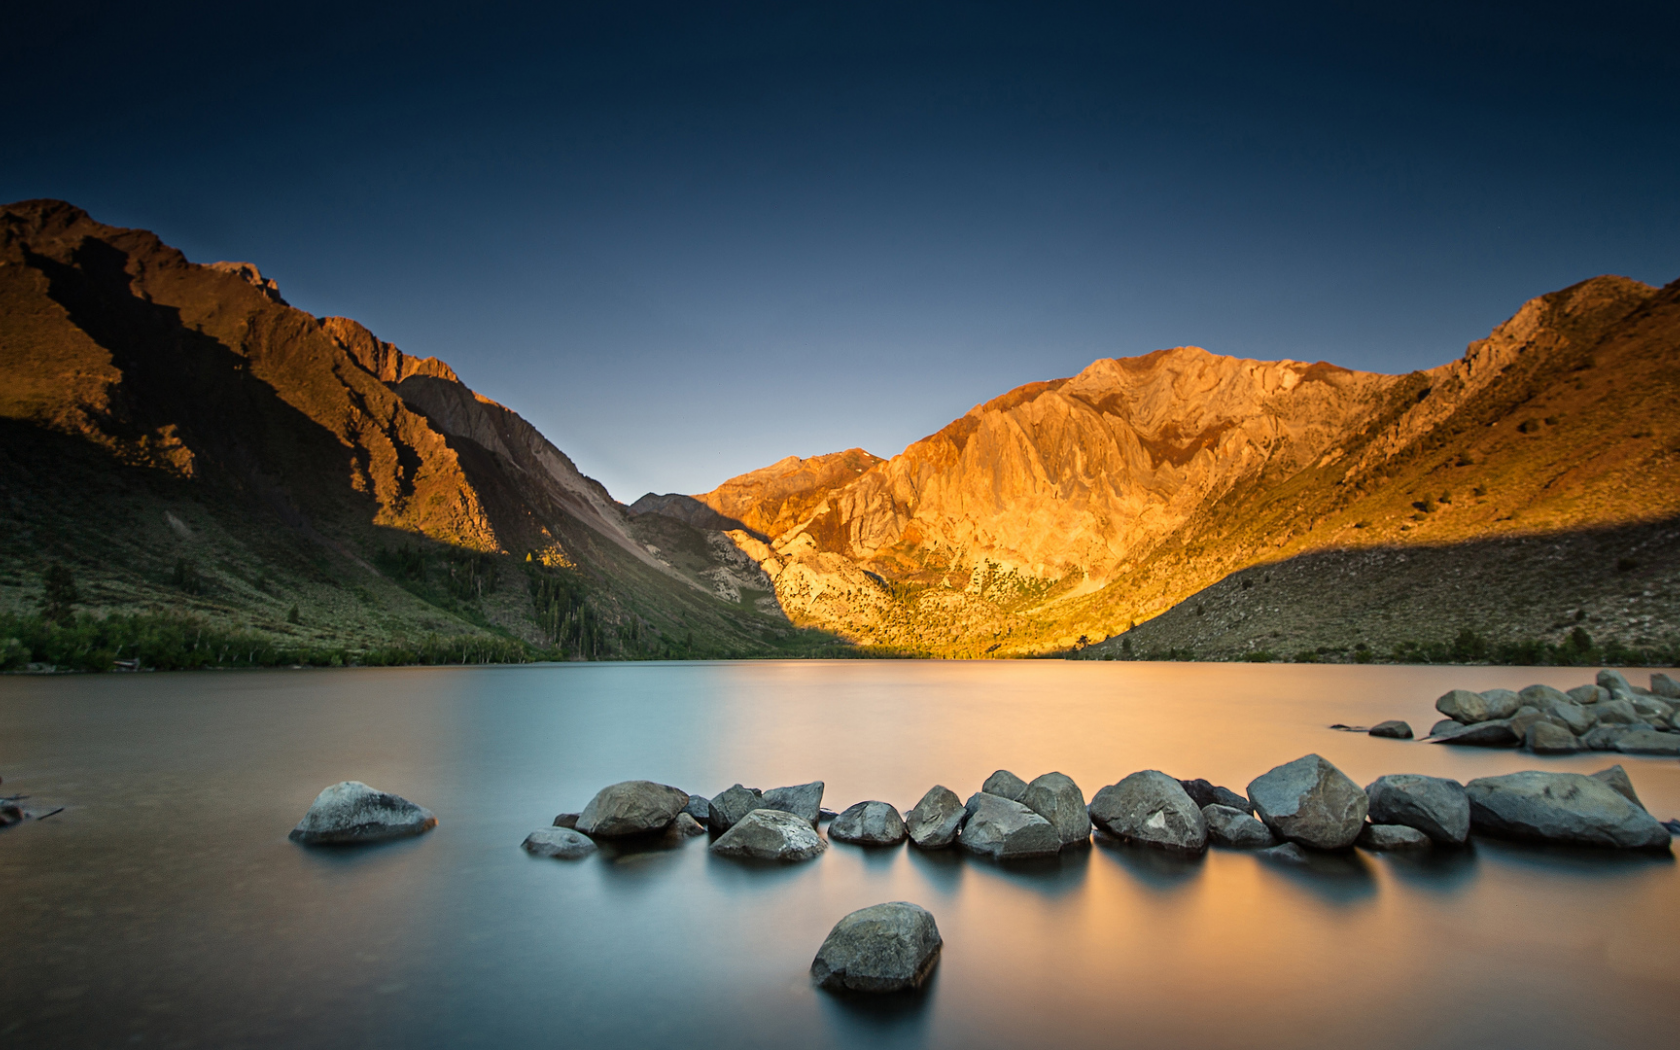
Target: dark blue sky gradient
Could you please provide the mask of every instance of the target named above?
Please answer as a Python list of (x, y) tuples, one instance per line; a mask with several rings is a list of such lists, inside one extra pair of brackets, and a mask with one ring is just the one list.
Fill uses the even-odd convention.
[(775, 459), (859, 445), (886, 456), (1013, 385), (1075, 373), (1092, 360), (1188, 343), (1243, 357), (1312, 359), (1392, 373), (1446, 362), (1530, 297), (1606, 271), (1664, 284), (1680, 274), (1680, 5), (1305, 5), (1281, 15), (1254, 5), (1197, 5), (1190, 16), (1110, 4), (550, 4), (467, 13), (448, 5), (79, 5), (9, 8), (0, 198), (65, 197), (107, 222), (154, 229), (197, 261), (252, 260), (307, 311), (352, 316), (411, 353), (444, 357), (476, 389), (519, 410), (626, 502), (648, 490), (694, 492)]

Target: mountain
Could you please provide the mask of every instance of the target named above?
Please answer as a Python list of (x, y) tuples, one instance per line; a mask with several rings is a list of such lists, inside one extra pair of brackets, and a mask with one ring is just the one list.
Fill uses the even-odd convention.
[(443, 361), (410, 357), (350, 319), (312, 316), (285, 303), (276, 284), (249, 263), (194, 264), (150, 232), (106, 226), (65, 202), (42, 200), (0, 207), (0, 503), (7, 527), (0, 529), (0, 612), (25, 613), (37, 602), (39, 576), (53, 560), (71, 567), (88, 612), (181, 612), (290, 643), (369, 648), (427, 636), (498, 637), (552, 648), (571, 656), (799, 653), (828, 639), (792, 627), (776, 607), (760, 569), (717, 533), (629, 513), (518, 414), (469, 389)]
[(1022, 655), (1084, 649), (1084, 656), (1171, 650), (1225, 658), (1276, 652), (1352, 653), (1469, 631), (1554, 640), (1583, 623), (1634, 642), (1674, 637), (1680, 505), (1680, 281), (1662, 289), (1607, 275), (1531, 301), (1458, 360), (1404, 377), (1355, 372), (1326, 363), (1236, 360), (1189, 346), (1092, 364), (1075, 377), (1026, 385), (982, 405), (888, 461), (854, 452), (775, 464), (688, 499), (682, 513), (723, 528), (762, 564), (790, 618), (868, 645), (942, 655)]

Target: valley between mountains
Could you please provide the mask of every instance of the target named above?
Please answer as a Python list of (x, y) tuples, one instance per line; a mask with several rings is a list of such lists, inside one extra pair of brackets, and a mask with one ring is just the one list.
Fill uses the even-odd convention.
[(1094, 362), (1076, 376), (1026, 385), (986, 403), (887, 460), (858, 449), (805, 459), (788, 457), (699, 494), (651, 494), (623, 506), (517, 414), (465, 386), (443, 361), (411, 358), (353, 321), (295, 310), (253, 264), (193, 264), (150, 232), (106, 226), (65, 202), (31, 201), (0, 207), (0, 612), (19, 625), (41, 608), (43, 574), (60, 564), (76, 579), (75, 617), (172, 616), (282, 649), (329, 648), (350, 662), (395, 646), (511, 658), (662, 658), (801, 655), (1188, 657), (1220, 659), (1482, 659), (1511, 644), (1603, 655), (1605, 646), (1673, 652), (1680, 638), (1680, 281), (1661, 289), (1607, 275), (1538, 298), (1445, 365), (1402, 376), (1355, 372), (1327, 363), (1241, 361), (1189, 346)]

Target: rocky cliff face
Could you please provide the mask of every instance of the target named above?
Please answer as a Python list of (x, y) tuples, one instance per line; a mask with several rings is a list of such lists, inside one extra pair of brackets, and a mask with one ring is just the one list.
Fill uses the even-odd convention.
[(852, 479), (820, 461), (788, 460), (732, 480), (694, 501), (741, 525), (736, 542), (762, 563), (789, 615), (866, 643), (954, 655), (1025, 653), (1077, 646), (1119, 633), (1243, 567), (1326, 549), (1465, 542), (1510, 533), (1587, 529), (1661, 520), (1680, 513), (1672, 403), (1680, 361), (1680, 292), (1607, 276), (1534, 300), (1455, 362), (1404, 377), (1357, 373), (1325, 363), (1245, 361), (1182, 347), (1135, 358), (1097, 361), (1075, 377), (1025, 386), (981, 406), (887, 462), (851, 452)]

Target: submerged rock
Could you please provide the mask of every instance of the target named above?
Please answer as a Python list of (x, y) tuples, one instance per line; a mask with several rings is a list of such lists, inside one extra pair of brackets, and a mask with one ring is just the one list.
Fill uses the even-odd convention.
[(1274, 847), (1258, 850), (1255, 855), (1270, 862), (1291, 865), (1308, 865), (1311, 861), (1310, 855), (1297, 844), (1293, 842), (1286, 842)]
[(1041, 816), (1019, 802), (980, 791), (971, 797), (966, 804), (967, 817), (959, 834), (959, 843), (966, 851), (1000, 860), (1020, 859), (1055, 855), (1060, 851), (1062, 843), (1053, 826)]
[(1056, 831), (1063, 847), (1087, 843), (1091, 834), (1092, 826), (1082, 791), (1072, 779), (1057, 771), (1036, 777), (1028, 786), (1019, 801), (1049, 822)]
[(291, 840), (305, 844), (348, 844), (380, 841), (418, 835), (436, 826), (438, 821), (432, 812), (398, 796), (378, 791), (359, 781), (344, 781), (326, 788), (317, 797), (303, 818), (288, 835)]
[(999, 769), (987, 778), (981, 787), (981, 792), (1016, 801), (1020, 801), (1028, 786), (1026, 782), (1008, 770)]
[(1197, 806), (1205, 809), (1209, 805), (1217, 805), (1229, 807), (1249, 814), (1253, 814), (1253, 806), (1248, 798), (1228, 788), (1216, 785), (1204, 779), (1185, 780), (1181, 778), (1179, 782), (1186, 793)]
[(812, 859), (828, 849), (828, 843), (817, 834), (810, 822), (796, 814), (784, 810), (758, 809), (747, 814), (709, 847), (711, 851), (723, 856), (792, 862)]
[(848, 914), (833, 927), (812, 962), (811, 973), (817, 984), (826, 989), (873, 993), (888, 993), (921, 987), (935, 966), (943, 943), (933, 916), (918, 905), (901, 901), (875, 905)]
[(1614, 750), (1628, 754), (1639, 754), (1673, 756), (1680, 755), (1680, 734), (1660, 732), (1652, 728), (1630, 728), (1617, 737), (1613, 744)]
[(863, 845), (878, 846), (897, 845), (907, 837), (905, 824), (895, 807), (880, 801), (866, 801), (854, 805), (839, 814), (830, 826), (828, 834), (831, 839)]
[(1414, 735), (1411, 726), (1403, 720), (1386, 720), (1375, 725), (1368, 731), (1368, 735), (1375, 737), (1411, 740)]
[(522, 848), (533, 855), (561, 859), (579, 859), (597, 851), (597, 846), (591, 839), (571, 828), (556, 826), (532, 832), (522, 843)]
[(763, 808), (781, 810), (792, 813), (804, 819), (814, 827), (819, 823), (825, 786), (822, 780), (803, 784), (774, 788), (763, 792)]
[(1248, 784), (1248, 796), (1255, 803), (1257, 814), (1277, 836), (1319, 850), (1337, 850), (1349, 848), (1360, 833), (1367, 815), (1368, 801), (1365, 792), (1333, 765), (1317, 754), (1311, 754), (1277, 767)]
[(1422, 832), (1405, 825), (1368, 824), (1361, 832), (1355, 844), (1365, 849), (1375, 851), (1398, 851), (1428, 849), (1432, 840)]
[(1527, 771), (1473, 780), (1465, 787), (1472, 809), (1472, 827), (1477, 833), (1558, 844), (1607, 848), (1670, 850), (1669, 835), (1651, 815), (1602, 780), (1574, 773)]
[(953, 792), (942, 785), (934, 785), (905, 816), (906, 830), (912, 842), (921, 849), (939, 849), (949, 847), (956, 841), (967, 812), (962, 800)]
[(1229, 848), (1244, 849), (1268, 848), (1277, 845), (1278, 841), (1264, 823), (1248, 813), (1233, 807), (1217, 804), (1209, 804), (1201, 810), (1207, 829), (1207, 839), (1210, 844)]
[(617, 783), (602, 789), (582, 811), (575, 826), (577, 830), (594, 838), (627, 837), (654, 834), (667, 828), (688, 803), (689, 795), (678, 788), (643, 780), (634, 780)]
[(1513, 729), (1510, 720), (1501, 719), (1471, 724), (1436, 734), (1433, 743), (1466, 746), (1501, 747), (1515, 747), (1522, 742)]
[(738, 783), (709, 800), (707, 823), (712, 832), (725, 833), (749, 813), (757, 809), (766, 808), (762, 793), (757, 789), (747, 788)]
[(1369, 818), (1375, 824), (1408, 826), (1417, 830), (1434, 840), (1445, 844), (1460, 845), (1468, 840), (1471, 818), (1469, 802), (1462, 785), (1455, 780), (1412, 774), (1399, 774), (1380, 777), (1366, 788)]
[(1180, 853), (1199, 854), (1207, 849), (1208, 829), (1201, 808), (1196, 805), (1177, 780), (1159, 771), (1148, 770), (1131, 774), (1117, 783), (1100, 789), (1090, 805), (1090, 815), (1104, 830), (1126, 842)]

